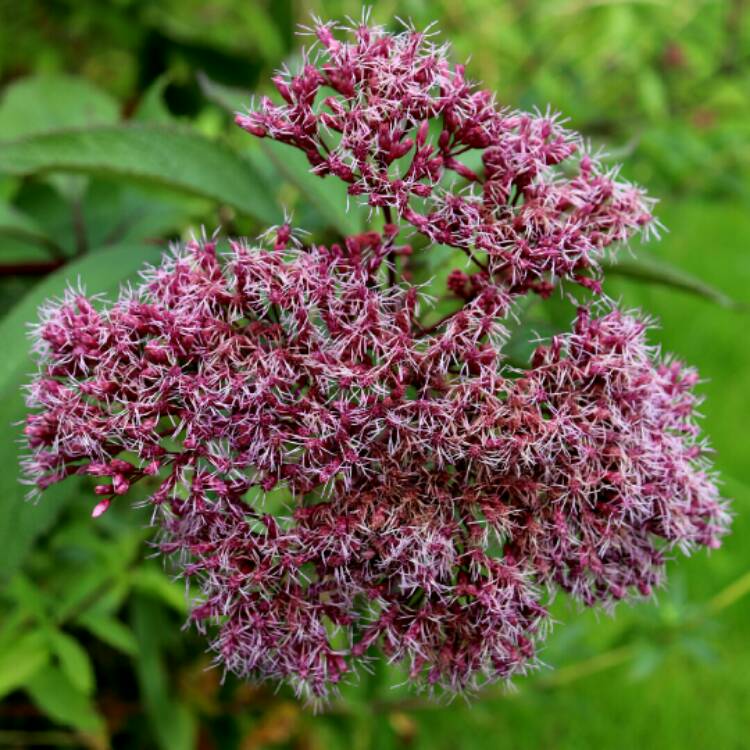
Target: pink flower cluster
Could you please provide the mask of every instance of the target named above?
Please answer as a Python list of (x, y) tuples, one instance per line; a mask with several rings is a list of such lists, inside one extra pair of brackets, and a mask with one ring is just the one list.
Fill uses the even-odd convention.
[[(463, 307), (429, 329), (420, 322), (425, 302), (420, 289), (395, 280), (399, 223), (329, 246), (303, 245), (287, 224), (266, 234), (265, 245), (233, 241), (222, 257), (214, 240), (193, 241), (144, 272), (142, 284), (107, 307), (75, 290), (43, 309), (35, 334), (40, 373), (29, 388), (26, 475), (41, 489), (74, 473), (97, 477), (95, 516), (142, 482), (163, 532), (161, 547), (203, 591), (191, 614), (200, 629), (214, 622), (217, 659), (236, 674), (285, 681), (306, 697), (321, 697), (380, 649), (391, 662), (403, 662), (411, 680), (457, 692), (526, 671), (548, 626), (546, 599), (560, 589), (587, 605), (609, 605), (629, 595), (647, 596), (661, 581), (670, 548), (716, 547), (728, 524), (694, 419), (696, 374), (646, 345), (646, 323), (604, 301), (579, 309), (573, 330), (538, 347), (527, 370), (510, 367), (504, 353), (513, 298), (589, 268), (601, 247), (626, 237), (646, 220), (641, 192), (616, 182), (585, 156), (571, 178), (551, 169), (572, 155), (576, 141), (548, 119), (501, 112), (416, 31), (391, 36), (376, 28), (357, 28), (353, 42), (337, 42), (329, 25), (317, 26), (324, 53), (296, 77), (276, 81), (286, 105), (263, 103), (261, 112), (240, 119), (245, 128), (304, 148), (318, 174), (332, 174), (433, 240), (464, 248), (477, 262), (477, 274), (451, 273), (447, 286)], [(446, 168), (480, 187), (482, 196), (438, 187)], [(485, 170), (475, 176), (456, 161), (465, 148), (481, 149)], [(333, 90), (320, 114), (315, 108), (322, 86)], [(322, 133), (339, 133), (335, 145), (325, 146)]]
[[(258, 111), (237, 115), (236, 122), (254, 136), (274, 138), (304, 151), (316, 175), (333, 175), (347, 183), (350, 195), (363, 197), (371, 207), (385, 207), (405, 220), (432, 242), (457, 247), (473, 257), (482, 256), (490, 273), (516, 293), (545, 289), (548, 276), (574, 278), (589, 284), (587, 272), (610, 244), (625, 240), (640, 228), (653, 228), (649, 201), (641, 189), (617, 179), (617, 170), (606, 169), (576, 134), (562, 127), (556, 115), (536, 115), (497, 108), (492, 92), (479, 89), (465, 78), (464, 66), (449, 63), (447, 46), (436, 47), (428, 34), (408, 29), (400, 34), (386, 34), (382, 28), (362, 25), (349, 29), (319, 22), (313, 30), (321, 44), (307, 55), (300, 73), (281, 72), (273, 80), (284, 102), (277, 104), (265, 96)], [(349, 41), (338, 41), (333, 32), (349, 30)]]

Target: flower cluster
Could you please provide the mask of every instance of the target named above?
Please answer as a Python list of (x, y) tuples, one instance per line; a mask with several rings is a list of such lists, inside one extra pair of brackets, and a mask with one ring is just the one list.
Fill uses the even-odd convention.
[[(34, 335), (40, 370), (28, 393), (26, 475), (40, 489), (75, 473), (97, 477), (95, 517), (142, 482), (162, 531), (161, 548), (203, 592), (191, 615), (201, 630), (211, 623), (217, 660), (239, 675), (286, 681), (301, 694), (320, 698), (379, 649), (393, 662), (403, 662), (413, 682), (457, 692), (522, 672), (535, 664), (535, 648), (548, 629), (547, 598), (561, 589), (584, 604), (609, 606), (626, 596), (647, 596), (661, 580), (670, 548), (716, 547), (729, 522), (725, 502), (719, 497), (695, 420), (694, 372), (661, 357), (646, 341), (647, 322), (604, 301), (579, 309), (573, 329), (538, 347), (527, 369), (511, 367), (503, 354), (514, 297), (588, 268), (597, 249), (628, 234), (647, 219), (640, 191), (617, 183), (585, 155), (571, 178), (551, 169), (572, 155), (577, 142), (549, 119), (499, 112), (419, 33), (388, 35), (376, 28), (358, 28), (352, 42), (337, 42), (329, 25), (316, 26), (324, 50), (317, 65), (276, 83), (287, 103), (240, 119), (246, 129), (304, 148), (318, 174), (332, 174), (429, 237), (480, 254), (477, 274), (453, 272), (447, 286), (463, 307), (430, 328), (422, 325), (423, 290), (395, 280), (394, 258), (410, 249), (395, 244), (401, 225), (394, 222), (330, 246), (304, 245), (288, 224), (267, 233), (264, 245), (232, 240), (224, 254), (206, 237), (176, 249), (110, 306), (74, 290), (43, 309)], [(446, 168), (481, 187), (482, 196), (437, 189)], [(465, 148), (481, 149), (485, 168), (481, 179), (456, 161)], [(314, 108), (324, 85), (334, 90), (320, 114)], [(336, 145), (324, 146), (322, 132), (340, 133)], [(410, 165), (397, 174), (390, 168), (411, 153)]]
[[(284, 102), (277, 104), (264, 96), (257, 111), (237, 115), (236, 122), (252, 135), (272, 138), (304, 151), (316, 175), (332, 175), (348, 183), (350, 195), (363, 197), (370, 206), (391, 210), (434, 243), (449, 245), (486, 258), (489, 271), (515, 293), (525, 293), (549, 275), (585, 281), (606, 247), (627, 239), (641, 228), (653, 229), (650, 202), (640, 189), (621, 180), (586, 148), (579, 136), (561, 126), (558, 117), (499, 109), (491, 92), (478, 88), (466, 79), (464, 66), (449, 63), (446, 46), (435, 46), (429, 34), (408, 29), (398, 35), (364, 24), (348, 29), (318, 22), (313, 30), (320, 45), (305, 56), (305, 63), (296, 75), (286, 70), (272, 79)], [(348, 41), (338, 41), (334, 31), (349, 31)]]

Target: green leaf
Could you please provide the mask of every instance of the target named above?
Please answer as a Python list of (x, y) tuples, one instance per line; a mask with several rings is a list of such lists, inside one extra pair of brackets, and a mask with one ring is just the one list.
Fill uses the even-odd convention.
[(561, 328), (542, 318), (529, 316), (521, 321), (518, 325), (511, 326), (511, 335), (503, 350), (503, 354), (512, 366), (523, 368), (529, 367), (532, 355), (539, 345), (540, 339), (548, 339), (560, 332)]
[(167, 72), (156, 78), (143, 93), (132, 118), (134, 121), (157, 123), (172, 123), (175, 119), (169, 110), (164, 100), (164, 94), (167, 87), (171, 82), (173, 77), (171, 73)]
[[(13, 205), (27, 216), (33, 218), (35, 224), (43, 229), (44, 233), (69, 255), (73, 254), (77, 249), (77, 242), (76, 229), (74, 225), (74, 213), (69, 199), (62, 195), (58, 186), (51, 185), (47, 181), (31, 180), (25, 180), (13, 201)], [(69, 176), (72, 180), (81, 179), (81, 175)]]
[(75, 617), (80, 612), (88, 608), (89, 603), (93, 603), (99, 596), (107, 593), (115, 584), (112, 573), (103, 565), (95, 563), (91, 568), (74, 577), (66, 586), (56, 606), (55, 613), (58, 622), (63, 622)]
[(25, 137), (64, 128), (115, 123), (119, 118), (117, 102), (105, 92), (97, 88), (85, 79), (70, 76), (49, 74), (23, 78), (8, 87), (0, 105), (0, 133), (3, 139)]
[(251, 92), (241, 88), (221, 84), (213, 80), (203, 72), (197, 73), (197, 81), (205, 97), (211, 102), (231, 114), (246, 109), (251, 99)]
[(129, 124), (49, 133), (0, 144), (0, 172), (19, 175), (29, 175), (56, 171), (109, 176), (160, 185), (229, 205), (238, 211), (265, 223), (278, 223), (281, 219), (281, 212), (271, 199), (268, 191), (248, 161), (228, 146), (188, 130), (154, 125)]
[(5, 202), (0, 202), (0, 233), (5, 233), (20, 237), (53, 249), (56, 253), (60, 253), (61, 249), (57, 245), (39, 224), (14, 206)]
[(11, 647), (4, 650), (0, 655), (0, 697), (1, 697), (23, 685), (48, 663), (50, 655), (43, 631), (36, 630), (18, 638)]
[(64, 632), (57, 630), (49, 633), (49, 640), (52, 651), (59, 661), (61, 670), (75, 688), (85, 695), (90, 696), (93, 691), (95, 684), (93, 665), (85, 649), (80, 645), (76, 639)]
[(427, 293), (437, 298), (447, 293), (446, 281), (452, 270), (459, 269), (469, 273), (477, 269), (471, 265), (469, 260), (465, 254), (455, 248), (439, 244), (431, 245), (420, 237), (414, 237), (412, 243), (415, 253), (409, 258), (409, 269), (412, 275), (412, 284), (420, 286), (424, 286)]
[[(263, 56), (268, 60), (278, 60), (285, 54), (285, 44), (275, 20), (260, 3), (244, 3), (236, 7), (243, 15), (243, 22), (246, 28), (254, 28), (253, 38)], [(271, 5), (278, 5), (278, 2)]]
[(620, 276), (676, 289), (701, 297), (725, 307), (741, 309), (742, 305), (718, 289), (687, 272), (662, 260), (641, 255), (634, 257), (622, 257), (612, 260), (604, 261), (601, 265), (606, 274), (614, 276)]
[(139, 646), (139, 657), (136, 663), (136, 669), (142, 697), (158, 743), (162, 750), (191, 750), (195, 745), (196, 725), (195, 718), (187, 708), (170, 694), (169, 677), (162, 650), (164, 637), (171, 632), (171, 624), (166, 620), (164, 611), (155, 601), (147, 597), (136, 596), (133, 601), (133, 626)]
[(161, 249), (139, 245), (120, 245), (71, 263), (43, 280), (9, 312), (0, 324), (0, 339), (3, 345), (4, 356), (0, 360), (0, 423), (8, 438), (0, 446), (0, 460), (6, 470), (0, 473), (0, 578), (10, 577), (20, 564), (34, 539), (51, 525), (66, 503), (76, 499), (76, 481), (72, 480), (47, 490), (41, 503), (33, 504), (24, 501), (24, 488), (19, 482), (17, 469), (22, 448), (16, 443), (21, 433), (18, 423), (26, 416), (22, 385), (29, 380), (28, 373), (35, 369), (28, 353), (29, 347), (26, 334), (28, 323), (36, 319), (38, 306), (46, 299), (61, 294), (69, 282), (75, 282), (78, 277), (84, 280), (89, 293), (116, 291), (122, 281), (132, 277), (145, 262), (157, 262), (160, 256)]
[(629, 678), (635, 681), (640, 681), (650, 676), (662, 663), (665, 657), (665, 649), (646, 642), (639, 644), (629, 668)]
[(132, 630), (112, 616), (95, 612), (85, 612), (75, 622), (103, 642), (115, 649), (130, 656), (138, 655), (138, 644)]
[(5, 591), (7, 596), (12, 598), (17, 611), (22, 613), (24, 617), (31, 617), (38, 623), (49, 622), (49, 607), (51, 600), (49, 594), (38, 586), (30, 579), (20, 572), (10, 580)]
[(87, 696), (74, 685), (63, 671), (49, 665), (35, 674), (25, 685), (25, 689), (36, 705), (48, 716), (55, 721), (95, 735), (103, 735), (105, 731), (105, 722)]
[(82, 210), (90, 252), (99, 252), (114, 244), (129, 242), (142, 242), (151, 238), (177, 235), (192, 223), (193, 217), (205, 215), (210, 208), (209, 202), (204, 199), (189, 197), (177, 192), (153, 186), (127, 184), (110, 179), (92, 178), (82, 205)]
[(650, 68), (644, 66), (639, 72), (637, 80), (637, 88), (641, 105), (646, 114), (655, 120), (661, 120), (668, 109), (668, 98), (663, 77)]
[(694, 659), (707, 665), (714, 666), (719, 662), (720, 656), (716, 647), (711, 643), (697, 635), (695, 636), (686, 635), (679, 638), (678, 645), (681, 651)]
[(142, 594), (146, 594), (162, 602), (180, 614), (185, 615), (188, 609), (185, 593), (184, 584), (172, 580), (161, 570), (153, 566), (143, 567), (136, 570), (132, 576), (133, 587)]
[(0, 621), (0, 653), (15, 645), (16, 641), (22, 636), (24, 630), (28, 624), (28, 612), (19, 607), (15, 607)]
[[(8, 88), (0, 108), (0, 138), (6, 140), (37, 135), (63, 129), (112, 124), (119, 120), (119, 105), (109, 94), (96, 87), (86, 79), (58, 74), (42, 74), (21, 79)], [(50, 175), (48, 180), (60, 194), (71, 201), (85, 189), (85, 177), (66, 175)]]
[(259, 51), (270, 60), (276, 61), (284, 54), (284, 45), (271, 13), (264, 9), (264, 5), (274, 6), (285, 3), (277, 0), (273, 3), (238, 3), (233, 0), (222, 0), (207, 5), (202, 1), (172, 1), (149, 4), (149, 24), (155, 27), (169, 39), (204, 50), (209, 50), (221, 56), (227, 55), (239, 60), (243, 66), (247, 66), (248, 52), (254, 59)]

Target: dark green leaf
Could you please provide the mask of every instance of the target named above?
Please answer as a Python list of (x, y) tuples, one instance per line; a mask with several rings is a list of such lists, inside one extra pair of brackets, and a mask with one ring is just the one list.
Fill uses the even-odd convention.
[(6, 233), (26, 239), (53, 249), (57, 252), (62, 252), (53, 240), (37, 222), (9, 203), (0, 202), (0, 233)]
[(132, 118), (135, 121), (157, 123), (172, 123), (175, 119), (169, 110), (164, 100), (164, 94), (167, 87), (170, 83), (172, 79), (172, 75), (168, 72), (155, 79), (143, 93), (139, 102), (136, 110)]
[(231, 114), (240, 111), (244, 111), (249, 105), (251, 98), (251, 92), (240, 88), (224, 85), (213, 80), (203, 72), (198, 72), (197, 79), (201, 90), (206, 98), (219, 107)]
[(208, 207), (208, 201), (154, 186), (127, 184), (111, 179), (93, 178), (82, 204), (82, 211), (86, 229), (88, 243), (92, 252), (99, 252), (114, 244), (148, 241), (150, 239), (177, 235), (190, 225), (193, 218), (205, 214)]
[[(48, 184), (48, 181), (25, 180), (12, 203), (27, 216), (32, 217), (36, 225), (42, 228), (45, 234), (69, 255), (73, 254), (77, 248), (77, 239), (73, 213), (70, 202), (61, 192), (59, 186)], [(75, 179), (80, 179), (80, 175), (70, 176)]]
[(162, 651), (162, 638), (169, 632), (170, 626), (165, 620), (163, 611), (157, 603), (147, 597), (137, 596), (133, 602), (133, 626), (139, 646), (139, 657), (136, 664), (136, 670), (143, 700), (158, 742), (162, 750), (192, 750), (195, 744), (196, 725), (195, 718), (186, 707), (171, 695), (167, 669)]
[(56, 605), (55, 612), (57, 620), (61, 622), (74, 618), (98, 601), (100, 596), (107, 594), (115, 584), (112, 573), (103, 565), (95, 564), (90, 569), (80, 573), (68, 582), (62, 595)]
[[(22, 79), (9, 87), (0, 106), (0, 139), (7, 140), (72, 128), (113, 124), (119, 119), (119, 106), (111, 96), (83, 78), (57, 74), (43, 74)], [(80, 196), (85, 188), (85, 178), (80, 176), (62, 175), (49, 175), (48, 180), (60, 194), (70, 200)]]
[(125, 125), (63, 131), (39, 135), (0, 144), (0, 172), (23, 175), (58, 171), (110, 176), (161, 185), (226, 204), (265, 223), (277, 223), (282, 215), (249, 162), (225, 144), (211, 140), (188, 130), (152, 125), (132, 125)]

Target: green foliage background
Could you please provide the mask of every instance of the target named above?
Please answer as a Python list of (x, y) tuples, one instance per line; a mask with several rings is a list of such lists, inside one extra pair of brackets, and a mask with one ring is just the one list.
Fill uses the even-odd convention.
[[(90, 520), (91, 490), (82, 479), (52, 489), (38, 506), (25, 504), (17, 473), (17, 421), (23, 417), (21, 386), (31, 368), (24, 331), (40, 302), (81, 277), (89, 291), (113, 293), (168, 242), (204, 225), (249, 234), (278, 219), (280, 204), (293, 209), (297, 222), (323, 239), (358, 228), (364, 217), (343, 211), (338, 188), (309, 176), (294, 155), (257, 143), (231, 126), (227, 109), (247, 100), (249, 91), (266, 91), (269, 74), (283, 61), (293, 62), (299, 42), (293, 30), (313, 12), (332, 17), (361, 14), (358, 2), (338, 0), (0, 0), (0, 603), (0, 748), (49, 747), (251, 750), (255, 748), (458, 748), (472, 750), (624, 748), (746, 748), (750, 715), (750, 434), (750, 354), (747, 305), (750, 300), (750, 3), (739, 0), (380, 0), (373, 11), (377, 21), (409, 16), (420, 26), (435, 19), (471, 72), (509, 105), (560, 109), (576, 128), (626, 163), (624, 172), (662, 199), (658, 213), (669, 231), (660, 243), (636, 249), (636, 258), (613, 268), (606, 290), (660, 318), (659, 342), (702, 370), (706, 430), (712, 437), (727, 496), (734, 498), (735, 531), (720, 551), (676, 562), (658, 602), (619, 608), (615, 620), (556, 604), (557, 627), (542, 656), (554, 668), (517, 682), (513, 692), (493, 688), (474, 702), (435, 706), (388, 687), (394, 677), (381, 672), (346, 690), (343, 700), (315, 716), (287, 695), (220, 678), (197, 635), (179, 629), (186, 615), (184, 592), (150, 556), (148, 518), (143, 511), (115, 507), (95, 523)], [(544, 332), (561, 324), (549, 310), (530, 310), (526, 326)]]

